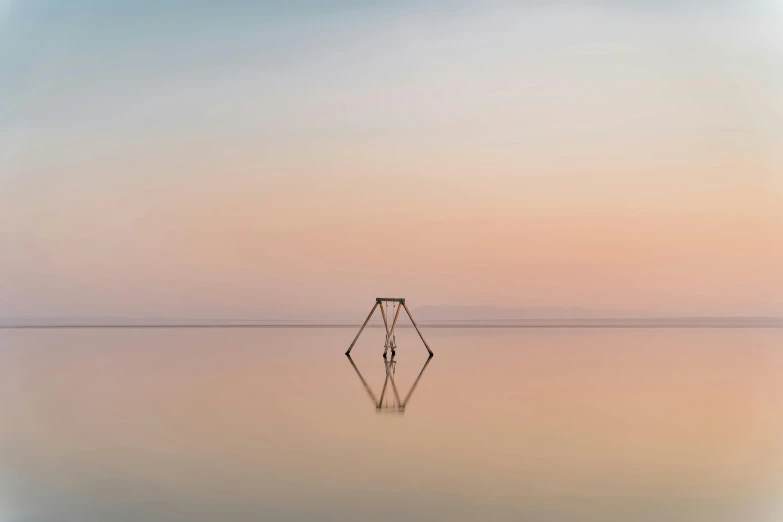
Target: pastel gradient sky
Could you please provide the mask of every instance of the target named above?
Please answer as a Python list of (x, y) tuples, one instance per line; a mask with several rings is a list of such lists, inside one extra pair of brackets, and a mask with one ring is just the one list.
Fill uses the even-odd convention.
[(689, 315), (783, 315), (783, 7), (776, 1), (604, 2), (261, 2), (255, 7), (235, 1), (0, 0), (0, 317), (93, 317), (284, 318), (363, 312), (377, 294), (403, 295), (416, 304), (567, 306)]

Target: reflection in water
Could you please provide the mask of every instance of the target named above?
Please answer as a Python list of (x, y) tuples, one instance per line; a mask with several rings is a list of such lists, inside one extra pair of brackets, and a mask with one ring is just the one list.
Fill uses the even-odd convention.
[[(396, 370), (396, 362), (393, 355), (389, 360), (384, 359), (385, 373), (386, 375), (380, 396), (376, 397), (371, 388), (360, 372), (350, 355), (351, 354), (345, 354), (362, 383), (369, 396), (376, 407), (376, 412), (393, 413), (397, 413), (404, 414), (406, 406), (418, 384), (433, 355), (429, 355), (418, 375), (404, 399), (401, 400), (394, 378)], [(391, 385), (392, 394), (386, 394), (390, 383)]]
[[(345, 346), (345, 329), (194, 329), (143, 329), (0, 330), (0, 521), (93, 522), (244, 522), (271, 521), (476, 522), (782, 522), (783, 513), (783, 329), (433, 329), (432, 342), (441, 348), (435, 370), (427, 366), (413, 401), (410, 391), (427, 357), (413, 328), (397, 331), (399, 348), (388, 378), (378, 350), (351, 352), (361, 379), (335, 354)], [(384, 402), (396, 401), (392, 379), (407, 413), (389, 416), (368, 415), (367, 394), (376, 406), (385, 382)]]

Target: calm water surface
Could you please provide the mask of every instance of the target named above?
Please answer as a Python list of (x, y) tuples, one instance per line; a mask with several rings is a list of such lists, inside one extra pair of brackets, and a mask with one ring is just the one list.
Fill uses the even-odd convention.
[(422, 372), (428, 356), (413, 330), (401, 330), (394, 365), (383, 364), (381, 329), (368, 329), (354, 349), (351, 362), (343, 354), (355, 331), (343, 329), (110, 329), (0, 330), (0, 522), (345, 520), (553, 521), (634, 521), (777, 522), (783, 519), (783, 329), (433, 329), (424, 331), (436, 355)]

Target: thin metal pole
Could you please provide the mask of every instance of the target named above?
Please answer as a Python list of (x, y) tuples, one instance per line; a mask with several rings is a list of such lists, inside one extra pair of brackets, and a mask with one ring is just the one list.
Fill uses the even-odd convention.
[(357, 335), (351, 344), (346, 352), (346, 356), (350, 354), (351, 350), (361, 334), (363, 330), (369, 321), (375, 310), (378, 305), (377, 300), (362, 326), (357, 334)]
[(377, 400), (368, 384), (363, 377), (349, 354), (345, 354), (353, 368), (360, 379), (372, 401), (373, 401), (373, 404), (377, 404)]
[(425, 363), (407, 395), (402, 403), (403, 409), (413, 393), (427, 366), (432, 359), (432, 355), (430, 355)]
[(380, 307), (380, 308), (382, 315), (386, 332), (387, 339), (386, 340), (385, 346), (390, 342), (389, 329), (388, 323), (387, 320), (387, 316), (383, 305), (381, 302)]
[(386, 370), (388, 379), (390, 379), (392, 385), (392, 389), (398, 405), (402, 405), (395, 383), (393, 374), (393, 370), (390, 371), (394, 362), (392, 357), (392, 360), (386, 363)]
[[(417, 325), (405, 303), (403, 302), (402, 304), (406, 311), (414, 327), (419, 335), (425, 346), (425, 347), (431, 356), (433, 355), (433, 352), (431, 351)], [(392, 330), (393, 332), (394, 327), (393, 325)], [(395, 324), (396, 322), (396, 316), (395, 318)]]
[(386, 377), (378, 403), (376, 404), (376, 408), (379, 409), (382, 407), (384, 398), (389, 380), (389, 374), (388, 369), (387, 367), (386, 376)]
[[(393, 336), (395, 327), (399, 316), (400, 310), (399, 306), (398, 305), (395, 315), (389, 336)], [(387, 347), (384, 351), (384, 356), (385, 358), (387, 352), (388, 346)]]

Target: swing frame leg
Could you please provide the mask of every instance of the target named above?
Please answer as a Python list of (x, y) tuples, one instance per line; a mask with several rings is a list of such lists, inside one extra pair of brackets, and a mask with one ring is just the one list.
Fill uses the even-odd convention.
[(377, 301), (372, 308), (365, 321), (359, 330), (359, 331), (351, 344), (348, 349), (345, 353), (346, 355), (350, 355), (351, 350), (366, 326), (373, 314), (375, 310), (379, 305)]
[[(420, 337), (422, 341), (430, 356), (434, 355), (423, 336), (404, 301), (402, 304), (413, 325)], [(396, 317), (395, 320), (396, 323)]]
[(387, 317), (383, 303), (379, 303), (380, 310), (383, 318), (385, 328), (386, 336), (386, 341), (384, 345), (385, 349), (387, 348), (390, 342), (391, 337), (390, 336), (389, 327)]
[[(400, 307), (398, 306), (396, 311), (389, 335), (389, 341), (385, 347), (383, 355), (385, 359), (387, 356), (387, 352), (391, 344), (391, 340), (393, 337), (395, 328), (400, 312)], [(396, 346), (392, 348), (392, 356), (396, 355), (395, 354), (395, 350)]]

